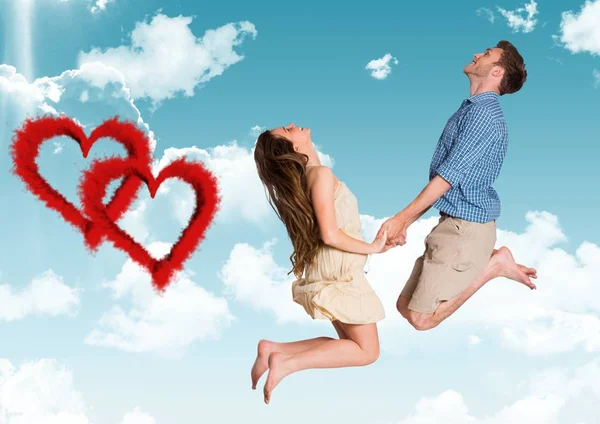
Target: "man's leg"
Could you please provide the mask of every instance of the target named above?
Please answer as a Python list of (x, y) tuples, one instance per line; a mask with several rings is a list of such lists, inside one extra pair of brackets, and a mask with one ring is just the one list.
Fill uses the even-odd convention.
[(437, 326), (445, 319), (452, 314), (486, 283), (491, 280), (498, 277), (504, 277), (521, 283), (532, 289), (536, 289), (535, 285), (531, 282), (530, 278), (537, 278), (535, 270), (516, 263), (509, 249), (504, 246), (499, 249), (494, 251), (487, 264), (482, 271), (466, 289), (457, 295), (441, 303), (433, 313), (426, 313), (416, 312), (408, 309), (410, 298), (401, 295), (398, 300), (397, 305), (399, 311), (415, 329), (422, 331), (431, 329)]

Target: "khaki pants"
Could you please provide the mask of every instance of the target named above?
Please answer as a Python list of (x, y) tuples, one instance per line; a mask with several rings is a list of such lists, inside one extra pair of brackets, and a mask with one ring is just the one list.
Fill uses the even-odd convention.
[(485, 224), (467, 221), (449, 216), (442, 213), (439, 222), (425, 239), (425, 253), (416, 260), (412, 273), (400, 295), (411, 298), (408, 308), (416, 312), (427, 313), (433, 313), (442, 301), (446, 301), (454, 297), (466, 289), (481, 272), (487, 263), (494, 249), (496, 241), (496, 222), (492, 221)]

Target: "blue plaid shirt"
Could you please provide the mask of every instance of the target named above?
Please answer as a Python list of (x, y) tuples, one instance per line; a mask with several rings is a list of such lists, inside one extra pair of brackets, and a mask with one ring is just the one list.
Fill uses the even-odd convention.
[(437, 174), (451, 184), (452, 188), (433, 204), (435, 208), (452, 216), (473, 222), (485, 223), (497, 219), (500, 215), (501, 206), (499, 196), (491, 186), (499, 175), (508, 144), (508, 135), (506, 123), (499, 102), (499, 95), (494, 92), (484, 92), (465, 99), (459, 108), (449, 119), (441, 135), (432, 159), (429, 176), (431, 181)]

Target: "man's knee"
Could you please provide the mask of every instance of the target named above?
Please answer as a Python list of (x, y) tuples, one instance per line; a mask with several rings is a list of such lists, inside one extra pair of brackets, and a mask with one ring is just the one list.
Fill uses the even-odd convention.
[(432, 329), (437, 326), (437, 322), (435, 320), (432, 315), (428, 314), (418, 313), (410, 310), (408, 315), (407, 320), (416, 330), (421, 331), (426, 331)]
[(398, 311), (416, 330), (420, 331), (424, 331), (429, 330), (437, 326), (439, 323), (434, 319), (433, 314), (427, 314), (413, 311), (408, 308), (410, 302), (410, 298), (403, 296), (399, 296), (396, 306)]
[(408, 305), (410, 301), (410, 298), (403, 296), (399, 296), (396, 306), (398, 311), (404, 318), (408, 319), (408, 314), (409, 316), (410, 310), (408, 309)]

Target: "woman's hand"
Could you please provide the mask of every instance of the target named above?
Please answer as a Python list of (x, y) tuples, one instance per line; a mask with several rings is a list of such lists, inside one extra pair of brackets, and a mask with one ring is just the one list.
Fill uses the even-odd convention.
[(387, 232), (385, 229), (380, 235), (376, 237), (374, 241), (371, 244), (373, 251), (372, 253), (376, 254), (377, 253), (382, 253), (388, 250), (394, 246), (388, 245), (386, 245), (387, 239)]

